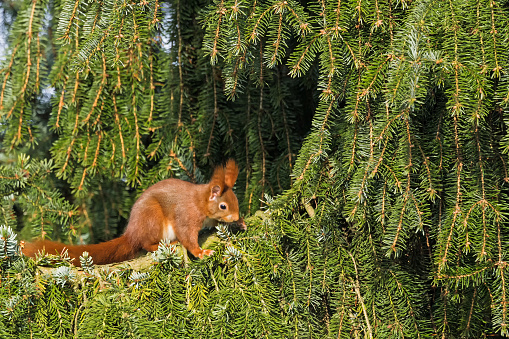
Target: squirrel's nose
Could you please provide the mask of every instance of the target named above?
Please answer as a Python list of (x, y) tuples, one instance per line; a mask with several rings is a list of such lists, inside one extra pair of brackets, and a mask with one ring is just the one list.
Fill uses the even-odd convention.
[(233, 214), (231, 214), (225, 217), (225, 221), (228, 222), (233, 222), (239, 220), (239, 214), (237, 213)]

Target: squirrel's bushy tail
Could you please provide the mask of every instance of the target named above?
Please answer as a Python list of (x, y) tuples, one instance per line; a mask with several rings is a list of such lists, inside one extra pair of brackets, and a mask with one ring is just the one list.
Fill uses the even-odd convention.
[(102, 243), (89, 245), (67, 245), (62, 243), (51, 241), (38, 241), (31, 243), (26, 243), (22, 251), (26, 256), (33, 257), (39, 252), (45, 251), (43, 252), (50, 254), (60, 254), (67, 249), (69, 257), (75, 259), (71, 262), (76, 266), (80, 268), (81, 264), (79, 258), (85, 250), (87, 251), (92, 258), (94, 263), (99, 265), (113, 263), (131, 259), (134, 258), (139, 249), (129, 243), (127, 238), (123, 235), (118, 238)]

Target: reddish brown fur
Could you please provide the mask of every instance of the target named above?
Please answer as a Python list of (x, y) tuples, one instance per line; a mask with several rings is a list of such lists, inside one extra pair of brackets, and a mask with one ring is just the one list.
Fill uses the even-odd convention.
[(201, 249), (198, 243), (198, 234), (206, 218), (227, 222), (237, 221), (239, 217), (239, 210), (238, 201), (232, 189), (238, 175), (238, 168), (234, 160), (229, 160), (225, 167), (216, 167), (209, 183), (200, 185), (191, 183), (177, 179), (167, 179), (157, 183), (147, 189), (139, 198), (132, 207), (130, 218), (124, 234), (120, 237), (100, 244), (71, 246), (49, 241), (39, 241), (26, 244), (23, 253), (28, 256), (33, 257), (42, 249), (51, 254), (60, 253), (66, 248), (70, 257), (75, 259), (73, 264), (80, 266), (79, 257), (83, 251), (89, 252), (93, 259), (95, 264), (104, 264), (132, 259), (142, 248), (148, 251), (156, 251), (160, 241), (172, 233), (168, 231), (168, 224), (172, 225), (172, 229), (177, 240), (196, 257), (201, 258), (205, 255), (211, 255), (214, 251)]
[(226, 187), (227, 186), (231, 188), (233, 187), (237, 179), (239, 171), (238, 167), (234, 160), (230, 160), (226, 163), (225, 169), (225, 173), (224, 175)]
[(33, 243), (26, 243), (23, 252), (26, 256), (33, 257), (40, 252), (59, 255), (63, 253), (66, 249), (70, 258), (74, 259), (72, 262), (75, 266), (80, 267), (81, 265), (79, 259), (83, 252), (87, 251), (93, 258), (94, 264), (104, 264), (132, 259), (141, 248), (135, 248), (129, 245), (129, 243), (123, 235), (120, 237), (103, 243), (88, 245), (66, 245), (58, 242), (48, 241), (37, 241)]

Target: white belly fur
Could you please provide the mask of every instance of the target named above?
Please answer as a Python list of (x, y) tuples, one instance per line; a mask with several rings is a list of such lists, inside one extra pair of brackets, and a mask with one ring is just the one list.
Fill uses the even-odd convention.
[(171, 242), (177, 240), (176, 237), (173, 227), (170, 223), (165, 227), (163, 234), (163, 239), (169, 240)]
[[(170, 240), (168, 241), (172, 242), (177, 240), (172, 224), (168, 223), (163, 232), (163, 239)], [(216, 225), (217, 227), (218, 221), (214, 219), (212, 219), (207, 217), (204, 221), (202, 228), (211, 229), (215, 228)]]

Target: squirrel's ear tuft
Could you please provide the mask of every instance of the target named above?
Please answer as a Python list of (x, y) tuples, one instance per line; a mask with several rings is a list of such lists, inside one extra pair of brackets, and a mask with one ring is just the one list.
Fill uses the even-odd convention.
[(236, 160), (231, 159), (229, 160), (228, 160), (224, 168), (225, 172), (224, 179), (225, 185), (228, 187), (233, 188), (234, 185), (237, 179), (239, 173), (239, 169), (235, 161)]

